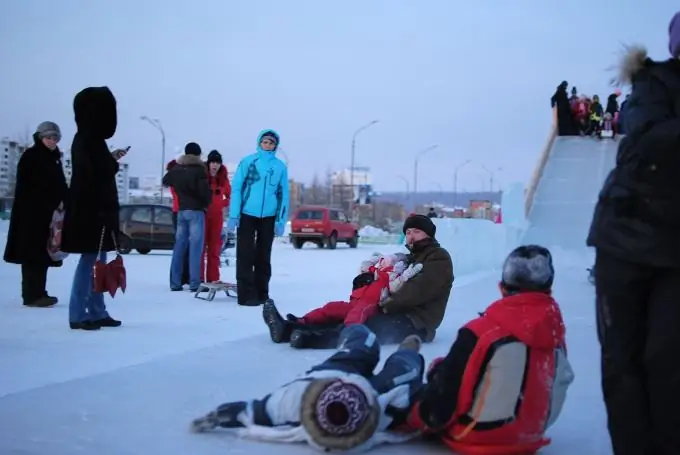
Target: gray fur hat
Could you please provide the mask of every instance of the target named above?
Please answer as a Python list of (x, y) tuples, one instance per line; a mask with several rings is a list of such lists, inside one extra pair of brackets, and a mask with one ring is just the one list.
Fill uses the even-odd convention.
[(303, 394), (301, 410), (301, 423), (314, 443), (326, 450), (349, 450), (359, 446), (370, 439), (377, 430), (380, 416), (380, 407), (374, 396), (367, 395), (358, 385), (335, 378), (313, 380)]
[(48, 137), (56, 137), (58, 142), (61, 138), (61, 134), (59, 126), (55, 123), (50, 121), (45, 121), (40, 123), (36, 129), (36, 132), (39, 138), (42, 139)]
[(551, 253), (547, 248), (537, 245), (523, 245), (518, 247), (510, 253), (503, 264), (502, 275), (502, 284), (505, 289), (511, 292), (532, 291), (536, 291), (540, 292), (549, 291), (552, 287), (555, 273)]

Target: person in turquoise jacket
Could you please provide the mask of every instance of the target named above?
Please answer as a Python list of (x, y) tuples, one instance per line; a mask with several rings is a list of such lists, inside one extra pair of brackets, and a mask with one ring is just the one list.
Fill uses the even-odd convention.
[(240, 162), (233, 177), (228, 226), (228, 230), (232, 231), (237, 228), (236, 269), (236, 276), (239, 304), (249, 306), (261, 305), (270, 300), (269, 291), (269, 283), (271, 276), (271, 254), (274, 237), (283, 235), (289, 213), (289, 190), (287, 166), (275, 155), (280, 142), (280, 136), (274, 130), (263, 130), (258, 137), (256, 152), (245, 157)]

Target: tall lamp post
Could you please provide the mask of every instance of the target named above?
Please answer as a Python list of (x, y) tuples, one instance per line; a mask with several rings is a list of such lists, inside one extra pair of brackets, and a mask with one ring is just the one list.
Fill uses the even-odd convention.
[[(489, 191), (491, 192), (495, 191), (493, 190), (494, 184), (494, 179), (495, 173), (482, 164), (481, 166), (489, 175)], [(499, 171), (503, 169), (499, 167), (495, 171)]]
[(164, 130), (161, 123), (159, 119), (152, 119), (144, 115), (140, 117), (140, 119), (149, 123), (160, 132), (161, 136), (162, 143), (161, 164), (161, 170), (160, 203), (163, 204), (164, 196), (164, 187), (162, 184), (162, 178), (165, 172), (166, 163), (165, 165), (166, 158), (165, 156), (166, 142), (166, 138)]
[[(354, 175), (355, 159), (356, 139), (359, 134), (379, 122), (380, 121), (376, 119), (362, 126), (355, 131), (352, 138), (351, 149), (350, 177), (350, 191), (351, 195), (349, 199), (354, 200)], [(351, 205), (347, 208), (351, 209)]]
[(458, 188), (458, 172), (465, 166), (472, 162), (473, 161), (469, 159), (457, 166), (454, 170), (454, 208), (458, 207), (457, 206), (458, 194), (457, 190)]
[(414, 160), (414, 165), (413, 188), (413, 196), (414, 210), (416, 203), (416, 198), (418, 182), (418, 166), (420, 158), (425, 154), (430, 151), (438, 147), (438, 145), (433, 145), (417, 153)]
[(398, 175), (397, 178), (403, 181), (405, 185), (406, 190), (405, 194), (407, 202), (408, 201), (410, 193), (410, 187), (408, 179), (401, 175)]

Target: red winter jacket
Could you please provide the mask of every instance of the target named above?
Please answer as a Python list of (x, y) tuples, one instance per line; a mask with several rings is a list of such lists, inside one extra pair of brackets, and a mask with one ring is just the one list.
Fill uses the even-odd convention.
[(531, 292), (505, 297), (495, 302), (478, 318), (471, 321), (460, 330), (457, 338), (446, 357), (434, 361), (428, 376), (428, 382), (418, 403), (412, 408), (408, 421), (411, 427), (439, 435), (442, 441), (458, 455), (509, 455), (533, 453), (551, 441), (544, 437), (545, 430), (557, 419), (566, 395), (566, 389), (573, 380), (573, 372), (566, 357), (565, 330), (560, 310), (556, 302), (548, 294)]
[(222, 164), (214, 177), (209, 173), (209, 183), (212, 193), (212, 201), (208, 208), (207, 216), (212, 218), (212, 217), (216, 216), (223, 217), (223, 209), (229, 207), (231, 195), (231, 186), (229, 181), (227, 168)]
[[(179, 209), (179, 201), (176, 193), (173, 187), (169, 187), (171, 193), (172, 199), (172, 209), (173, 213), (177, 213)], [(168, 171), (173, 168), (178, 163), (174, 159), (167, 163), (166, 167), (166, 171)]]

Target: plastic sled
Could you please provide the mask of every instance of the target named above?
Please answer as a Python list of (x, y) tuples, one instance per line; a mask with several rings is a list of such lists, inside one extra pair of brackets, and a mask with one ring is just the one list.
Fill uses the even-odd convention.
[[(194, 297), (200, 299), (208, 301), (214, 300), (215, 296), (218, 291), (223, 291), (227, 297), (237, 298), (237, 288), (236, 284), (232, 283), (201, 283), (198, 289), (195, 293)], [(207, 293), (207, 295), (202, 295), (203, 293)]]

